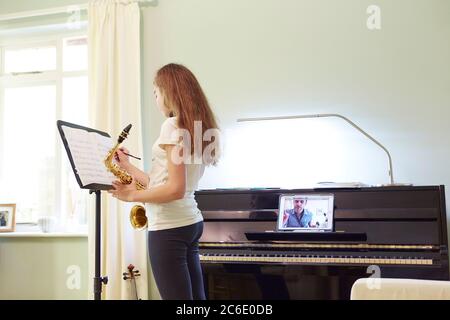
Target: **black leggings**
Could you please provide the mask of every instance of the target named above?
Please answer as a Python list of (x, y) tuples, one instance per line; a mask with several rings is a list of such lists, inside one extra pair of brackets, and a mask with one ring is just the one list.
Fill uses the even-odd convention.
[(149, 243), (149, 252), (151, 265), (154, 277), (162, 299), (167, 300), (205, 300), (205, 296), (202, 273), (199, 257), (198, 241), (202, 234), (203, 230), (203, 221), (194, 224), (182, 227), (156, 231), (150, 231), (148, 239)]

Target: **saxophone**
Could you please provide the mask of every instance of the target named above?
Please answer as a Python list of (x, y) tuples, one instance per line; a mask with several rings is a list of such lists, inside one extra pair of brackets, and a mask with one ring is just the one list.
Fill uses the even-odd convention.
[[(113, 162), (114, 156), (118, 149), (120, 145), (127, 137), (132, 126), (130, 123), (128, 126), (124, 128), (117, 141), (116, 145), (109, 151), (104, 163), (108, 171), (112, 173), (124, 184), (131, 184), (133, 181), (131, 175), (124, 170), (120, 168), (117, 164)], [(130, 214), (130, 221), (133, 228), (140, 230), (147, 228), (148, 220), (145, 213), (146, 212), (144, 207), (140, 205), (136, 205), (132, 207)], [(137, 190), (142, 190), (146, 188), (138, 181), (135, 182)]]

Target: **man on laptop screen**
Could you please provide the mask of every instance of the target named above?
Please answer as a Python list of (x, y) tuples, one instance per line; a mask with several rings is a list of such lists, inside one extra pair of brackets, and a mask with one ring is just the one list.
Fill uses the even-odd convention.
[(286, 220), (285, 227), (303, 228), (314, 227), (313, 223), (312, 225), (313, 213), (306, 208), (307, 201), (307, 197), (294, 197), (293, 202), (293, 209), (285, 209)]
[(280, 215), (278, 223), (278, 230), (283, 231), (283, 230), (304, 231), (332, 231), (333, 207), (333, 195), (282, 195), (280, 198)]

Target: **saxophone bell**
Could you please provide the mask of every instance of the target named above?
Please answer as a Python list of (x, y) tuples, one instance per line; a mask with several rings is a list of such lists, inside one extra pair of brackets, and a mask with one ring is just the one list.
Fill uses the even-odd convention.
[(140, 230), (144, 230), (147, 226), (148, 224), (148, 220), (146, 216), (146, 211), (144, 207), (140, 205), (137, 205), (133, 206), (130, 212), (130, 222), (133, 228), (134, 228), (140, 231)]

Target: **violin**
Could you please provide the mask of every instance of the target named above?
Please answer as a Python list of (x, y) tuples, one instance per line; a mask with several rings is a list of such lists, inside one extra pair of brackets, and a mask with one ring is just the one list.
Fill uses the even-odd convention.
[(141, 300), (138, 296), (136, 281), (136, 277), (142, 276), (141, 275), (139, 272), (139, 270), (134, 270), (135, 266), (131, 264), (127, 266), (127, 272), (124, 272), (123, 275), (123, 280), (130, 280), (131, 286), (132, 296), (133, 296), (135, 300)]

